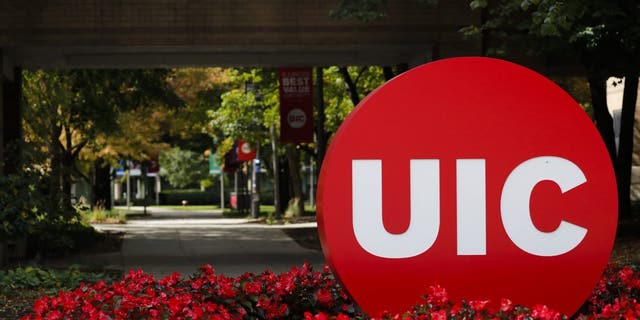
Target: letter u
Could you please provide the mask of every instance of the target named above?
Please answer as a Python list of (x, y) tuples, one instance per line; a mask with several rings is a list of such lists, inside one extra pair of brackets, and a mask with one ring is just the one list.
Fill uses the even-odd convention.
[(385, 258), (395, 259), (408, 258), (422, 254), (432, 246), (438, 235), (440, 223), (439, 160), (427, 159), (410, 160), (410, 223), (408, 228), (403, 234), (391, 234), (385, 229), (382, 214), (382, 160), (352, 160), (352, 181), (353, 229), (357, 240), (364, 250), (373, 255)]

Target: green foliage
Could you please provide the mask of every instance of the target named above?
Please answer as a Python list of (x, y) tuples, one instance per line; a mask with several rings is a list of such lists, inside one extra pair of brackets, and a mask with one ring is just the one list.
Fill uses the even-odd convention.
[(330, 17), (337, 19), (353, 19), (365, 22), (367, 22), (380, 19), (385, 16), (384, 11), (387, 4), (387, 0), (343, 0), (339, 2), (338, 7), (330, 11)]
[(38, 176), (33, 173), (18, 173), (20, 174), (0, 175), (0, 240), (5, 239), (14, 239), (25, 235), (42, 215), (43, 205), (43, 198), (37, 190), (38, 184)]
[[(335, 133), (342, 122), (346, 117), (354, 108), (353, 102), (350, 100), (346, 83), (339, 71), (339, 67), (333, 67), (325, 68), (323, 73), (324, 79), (325, 105), (325, 114), (326, 118), (325, 125), (325, 130), (331, 133)], [(358, 91), (361, 100), (368, 94), (384, 83), (384, 79), (383, 72), (381, 67), (348, 67), (347, 69)]]
[(40, 255), (47, 257), (53, 257), (64, 256), (69, 254), (87, 249), (104, 239), (104, 235), (99, 233), (92, 227), (75, 220), (70, 221), (60, 217), (53, 219), (49, 219), (40, 220), (34, 227), (28, 238), (30, 248), (36, 248)]
[(208, 178), (208, 162), (206, 162), (202, 155), (189, 150), (183, 150), (177, 147), (176, 147), (160, 153), (160, 159), (161, 175), (167, 178), (171, 185), (178, 188), (182, 188), (194, 183), (198, 183), (202, 180)]
[(54, 294), (61, 290), (72, 290), (79, 286), (80, 282), (89, 283), (96, 283), (100, 281), (112, 282), (114, 280), (109, 274), (103, 273), (82, 272), (77, 266), (73, 266), (66, 270), (50, 270), (33, 267), (18, 268), (5, 271), (0, 271), (0, 294), (11, 295), (17, 290), (26, 289), (49, 289), (49, 294)]
[(550, 56), (576, 57), (593, 72), (599, 72), (606, 75), (622, 75), (629, 67), (636, 68), (640, 65), (640, 6), (637, 1), (569, 0), (562, 1), (552, 0), (500, 0), (488, 5), (487, 0), (476, 0), (469, 2), (472, 9), (488, 8), (489, 17), (483, 25), (465, 29), (466, 33), (484, 32), (499, 40), (502, 45), (493, 49), (489, 54), (497, 54), (508, 52), (513, 48), (528, 48), (529, 53)]
[[(363, 22), (368, 22), (378, 20), (384, 18), (386, 15), (388, 0), (341, 0), (336, 7), (329, 12), (329, 16), (335, 19), (355, 20)], [(432, 6), (438, 4), (440, 0), (417, 0), (418, 3)]]
[(218, 155), (221, 159), (231, 147), (234, 140), (241, 139), (250, 142), (253, 146), (261, 145), (267, 142), (269, 138), (269, 132), (268, 128), (279, 123), (279, 103), (277, 73), (275, 69), (259, 68), (252, 68), (248, 69), (234, 69), (229, 71), (229, 90), (221, 95), (221, 105), (208, 111), (209, 127), (208, 131), (216, 143)]
[(567, 76), (562, 77), (552, 77), (551, 80), (552, 80), (570, 94), (580, 105), (587, 114), (593, 119), (593, 109), (592, 105), (591, 100), (588, 81), (583, 77)]
[(82, 70), (48, 71), (37, 70), (23, 72), (24, 116), (25, 141), (34, 145), (36, 150), (46, 155), (46, 160), (39, 164), (41, 168), (49, 171), (50, 178), (49, 189), (49, 197), (53, 207), (60, 202), (64, 208), (71, 209), (70, 199), (71, 184), (80, 179), (90, 180), (86, 171), (78, 164), (83, 150), (89, 149), (96, 152), (105, 148), (107, 143), (106, 139), (97, 139), (102, 136), (121, 133), (118, 119), (123, 112), (160, 103), (176, 106), (180, 103), (179, 99), (169, 90), (166, 81), (168, 70)]
[(93, 223), (117, 223), (121, 224), (126, 223), (126, 212), (121, 210), (107, 210), (103, 208), (94, 208), (93, 210), (89, 210), (81, 212), (80, 216), (82, 223), (86, 224)]
[(222, 94), (230, 90), (231, 75), (232, 69), (219, 68), (196, 68), (174, 69), (168, 81), (172, 89), (184, 102), (185, 106), (170, 113), (170, 120), (167, 126), (169, 130), (166, 142), (184, 149), (199, 151), (210, 149), (212, 141), (209, 135), (209, 125), (208, 112), (220, 107)]

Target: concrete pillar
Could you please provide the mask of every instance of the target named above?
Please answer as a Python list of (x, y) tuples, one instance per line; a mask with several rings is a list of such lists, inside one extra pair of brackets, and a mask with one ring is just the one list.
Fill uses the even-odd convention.
[(4, 101), (4, 84), (7, 80), (5, 75), (7, 72), (8, 62), (6, 67), (5, 61), (6, 59), (0, 47), (0, 174), (4, 174), (4, 162), (5, 158), (4, 141), (4, 130), (5, 132), (4, 123), (4, 108), (5, 110)]
[(12, 68), (13, 81), (5, 79), (2, 84), (2, 117), (2, 141), (3, 149), (2, 158), (4, 165), (3, 170), (5, 174), (12, 173), (18, 171), (20, 166), (21, 156), (20, 144), (22, 140), (22, 118), (21, 97), (22, 93), (21, 89), (22, 69), (17, 66)]
[(5, 82), (2, 70), (2, 62), (1, 64), (2, 57), (0, 53), (0, 174), (4, 174), (4, 161), (5, 157), (4, 152), (4, 104), (4, 92), (3, 87)]
[(113, 183), (114, 189), (113, 193), (114, 192), (113, 196), (114, 200), (120, 200), (122, 196), (122, 183), (117, 181)]

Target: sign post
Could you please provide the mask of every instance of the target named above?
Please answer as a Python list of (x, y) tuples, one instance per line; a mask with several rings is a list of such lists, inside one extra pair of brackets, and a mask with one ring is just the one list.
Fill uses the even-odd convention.
[(209, 156), (209, 171), (210, 175), (212, 175), (219, 174), (220, 178), (220, 207), (223, 212), (224, 210), (224, 177), (223, 172), (220, 166), (220, 161), (215, 153), (210, 153)]
[(364, 310), (373, 316), (384, 310), (394, 313), (407, 311), (431, 285), (439, 284), (447, 289), (454, 300), (489, 300), (496, 304), (507, 297), (517, 304), (530, 305), (543, 304), (569, 315), (578, 310), (597, 282), (610, 256), (617, 224), (617, 201), (615, 177), (607, 150), (591, 120), (571, 97), (551, 81), (528, 69), (502, 60), (483, 58), (457, 58), (441, 60), (418, 67), (390, 81), (367, 97), (343, 123), (333, 139), (321, 170), (318, 191), (318, 218), (321, 243), (328, 262), (348, 291)]

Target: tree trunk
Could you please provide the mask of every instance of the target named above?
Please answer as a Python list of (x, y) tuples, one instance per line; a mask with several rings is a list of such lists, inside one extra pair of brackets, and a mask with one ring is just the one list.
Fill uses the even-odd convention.
[(92, 207), (98, 207), (103, 208), (107, 210), (111, 210), (111, 181), (110, 168), (103, 159), (99, 158), (94, 162), (94, 173), (92, 189)]
[(51, 172), (49, 178), (48, 190), (49, 192), (49, 207), (48, 214), (51, 218), (55, 217), (58, 213), (62, 202), (61, 189), (62, 171), (61, 166), (61, 162), (58, 150), (54, 148), (52, 149), (51, 164)]
[(62, 174), (61, 176), (62, 180), (62, 204), (63, 214), (66, 219), (74, 218), (75, 214), (71, 199), (71, 193), (72, 179), (71, 174), (73, 162), (70, 158), (70, 155), (65, 152), (63, 158), (61, 170)]
[(280, 185), (279, 181), (280, 177), (278, 155), (278, 139), (276, 131), (275, 125), (271, 125), (270, 130), (271, 137), (272, 155), (273, 174), (274, 188), (274, 200), (275, 215), (279, 218), (282, 212), (282, 206), (280, 200)]
[(286, 213), (286, 217), (294, 217), (302, 215), (304, 211), (304, 203), (302, 191), (302, 183), (300, 173), (300, 161), (298, 152), (293, 144), (287, 144), (286, 149), (286, 153), (288, 162), (290, 179), (291, 179), (293, 195), (290, 200), (288, 206)]
[(608, 110), (606, 96), (606, 77), (599, 75), (593, 75), (593, 74), (588, 77), (589, 82), (595, 121), (597, 127), (609, 153), (613, 165), (617, 164), (617, 155), (615, 143), (615, 137), (612, 117)]
[(283, 157), (278, 157), (279, 168), (279, 179), (277, 182), (279, 186), (280, 197), (279, 197), (281, 208), (284, 212), (286, 206), (291, 198), (291, 185), (289, 175), (288, 163), (286, 159), (286, 155)]
[(316, 105), (317, 109), (316, 132), (316, 158), (318, 166), (318, 173), (320, 169), (326, 152), (327, 144), (325, 127), (324, 125), (326, 120), (325, 109), (324, 96), (323, 73), (323, 67), (316, 67), (316, 87), (317, 101)]
[(350, 98), (354, 106), (356, 106), (359, 104), (360, 100), (358, 92), (354, 82), (351, 77), (346, 67), (341, 67), (340, 66), (339, 71), (343, 78), (347, 86), (349, 92)]
[(618, 188), (619, 212), (619, 217), (626, 217), (630, 216), (630, 197), (631, 177), (633, 146), (633, 140), (635, 116), (638, 90), (638, 72), (630, 72), (625, 75), (623, 99), (621, 119), (621, 125), (618, 154), (616, 166), (616, 173)]
[(392, 79), (395, 75), (392, 69), (392, 67), (388, 66), (384, 66), (383, 69), (383, 74), (386, 82)]

